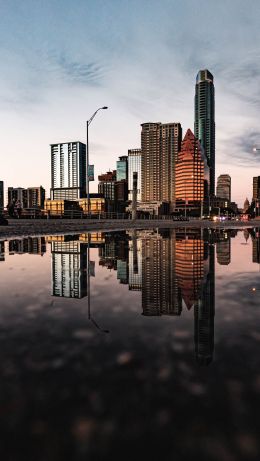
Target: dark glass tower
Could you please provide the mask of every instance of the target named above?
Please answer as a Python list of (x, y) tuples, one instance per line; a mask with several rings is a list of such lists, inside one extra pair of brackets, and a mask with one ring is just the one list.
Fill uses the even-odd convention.
[(196, 78), (195, 95), (195, 120), (194, 129), (196, 138), (199, 140), (205, 152), (210, 170), (210, 194), (212, 197), (215, 193), (215, 108), (214, 85), (214, 77), (207, 69), (199, 71)]

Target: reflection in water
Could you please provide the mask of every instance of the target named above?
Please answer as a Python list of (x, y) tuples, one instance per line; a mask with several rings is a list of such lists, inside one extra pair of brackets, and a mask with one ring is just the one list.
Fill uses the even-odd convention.
[[(122, 458), (131, 460), (137, 457), (166, 460), (189, 461), (197, 456), (201, 460), (258, 460), (260, 455), (259, 432), (260, 385), (259, 362), (259, 293), (249, 288), (260, 283), (258, 268), (252, 261), (259, 264), (259, 233), (254, 229), (245, 234), (249, 244), (241, 247), (242, 233), (230, 246), (230, 239), (236, 235), (235, 231), (186, 230), (136, 231), (45, 238), (38, 243), (44, 246), (48, 242), (46, 257), (12, 255), (29, 249), (28, 239), (7, 243), (0, 248), (6, 259), (0, 265), (2, 284), (0, 319), (0, 413), (1, 439), (6, 442), (0, 448), (2, 459), (19, 461), (40, 460), (73, 460), (77, 461)], [(52, 266), (52, 289), (49, 271)]]
[(5, 261), (5, 243), (4, 241), (0, 241), (0, 262), (3, 261)]
[(26, 253), (30, 254), (41, 255), (42, 256), (46, 251), (46, 245), (45, 238), (43, 237), (29, 237), (25, 238), (12, 240), (9, 241), (9, 254), (21, 254)]
[(53, 237), (49, 239), (51, 244), (52, 266), (52, 295), (55, 296), (73, 298), (82, 298), (87, 296), (87, 244), (83, 242), (79, 241), (79, 237), (72, 236), (64, 236), (62, 237)]

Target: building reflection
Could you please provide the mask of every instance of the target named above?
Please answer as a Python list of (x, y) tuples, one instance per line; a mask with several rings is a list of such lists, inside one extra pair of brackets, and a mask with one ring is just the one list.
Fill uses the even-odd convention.
[(260, 229), (258, 228), (254, 229), (250, 229), (249, 231), (251, 235), (252, 241), (252, 262), (255, 263), (260, 264)]
[[(90, 312), (90, 275), (94, 275), (94, 264), (90, 260), (90, 247), (98, 248), (99, 264), (111, 271), (117, 271), (117, 278), (121, 284), (128, 285), (129, 290), (141, 292), (142, 315), (146, 317), (168, 315), (166, 316), (180, 316), (184, 310), (193, 311), (194, 319), (194, 345), (196, 361), (201, 365), (208, 365), (213, 360), (214, 344), (215, 286), (215, 246), (218, 264), (227, 265), (231, 260), (231, 249), (230, 238), (237, 234), (222, 230), (192, 229), (181, 230), (169, 229), (168, 230), (122, 231), (118, 232), (64, 236), (48, 237), (48, 241), (51, 245), (52, 265), (52, 292), (53, 296), (80, 298), (88, 295), (89, 311)], [(89, 318), (94, 317), (89, 313)]]
[(220, 265), (228, 265), (231, 261), (231, 247), (230, 238), (236, 235), (238, 231), (232, 231), (197, 229), (183, 231), (169, 230), (160, 230), (132, 231), (106, 234), (104, 243), (99, 250), (99, 264), (111, 270), (117, 270), (117, 277), (121, 283), (128, 283), (130, 290), (141, 291), (142, 314), (146, 317), (153, 316), (181, 316), (183, 309), (194, 310), (194, 343), (196, 361), (201, 365), (207, 365), (213, 360), (214, 344), (215, 288), (215, 245), (217, 249), (217, 260)]
[(5, 261), (5, 241), (0, 241), (0, 262), (3, 261)]
[(26, 237), (28, 238), (14, 239), (9, 241), (9, 254), (11, 255), (18, 254), (22, 254), (26, 253), (30, 254), (39, 255), (43, 256), (44, 253), (46, 253), (46, 241), (45, 237)]
[(88, 244), (80, 240), (78, 236), (53, 236), (48, 237), (48, 241), (51, 245), (52, 271), (52, 296), (71, 298), (82, 298), (87, 296), (87, 272), (88, 250)]
[(220, 236), (220, 240), (216, 242), (216, 248), (217, 260), (218, 264), (223, 265), (229, 265), (231, 261), (231, 241), (230, 236), (227, 232), (223, 232)]

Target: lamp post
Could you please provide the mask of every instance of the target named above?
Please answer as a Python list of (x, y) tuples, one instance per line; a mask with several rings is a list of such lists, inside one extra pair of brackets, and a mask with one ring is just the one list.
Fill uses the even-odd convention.
[[(257, 196), (255, 202), (255, 216), (259, 216), (259, 190), (257, 187)], [(258, 153), (256, 152), (260, 152), (260, 148), (254, 147), (253, 150), (253, 152)]]
[(89, 132), (89, 126), (99, 110), (108, 109), (107, 105), (102, 107), (98, 108), (89, 119), (89, 120), (86, 121), (86, 153), (87, 173), (87, 209), (89, 215), (90, 202), (89, 191), (89, 135), (88, 130)]

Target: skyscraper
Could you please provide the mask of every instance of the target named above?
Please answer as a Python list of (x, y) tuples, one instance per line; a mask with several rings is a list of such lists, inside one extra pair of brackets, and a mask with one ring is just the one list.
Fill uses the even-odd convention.
[(142, 201), (147, 202), (153, 201), (160, 202), (168, 202), (173, 209), (175, 205), (175, 165), (177, 160), (178, 152), (180, 149), (182, 137), (182, 129), (180, 123), (169, 123), (165, 124), (157, 123), (145, 123), (140, 126), (142, 126), (141, 139), (142, 161), (142, 182), (141, 191)]
[(223, 174), (219, 176), (217, 180), (217, 191), (216, 193), (217, 197), (225, 199), (227, 199), (230, 203), (231, 199), (231, 177), (227, 174)]
[(116, 162), (116, 179), (117, 181), (126, 180), (128, 179), (128, 157), (126, 156), (122, 156), (118, 158), (120, 159)]
[(137, 171), (137, 201), (140, 202), (141, 200), (141, 163), (142, 153), (141, 149), (132, 149), (128, 150), (128, 189), (129, 191), (128, 196), (128, 200), (132, 202), (133, 180), (133, 173)]
[(209, 170), (204, 152), (199, 142), (189, 128), (181, 144), (181, 150), (178, 155), (178, 159), (176, 165), (176, 207), (180, 209), (200, 208), (202, 204), (207, 204), (209, 175)]
[(77, 141), (75, 142), (69, 142), (65, 143), (51, 144), (51, 200), (76, 200), (86, 196), (86, 145)]
[(256, 201), (260, 199), (260, 176), (256, 176), (258, 177), (253, 177), (253, 200)]
[(4, 182), (2, 181), (0, 181), (0, 213), (2, 213), (4, 208)]
[(210, 170), (210, 194), (212, 197), (215, 193), (215, 107), (214, 84), (214, 79), (212, 74), (206, 69), (199, 71), (196, 78), (195, 95), (195, 120), (194, 129), (196, 138), (200, 141), (200, 143), (204, 150)]

